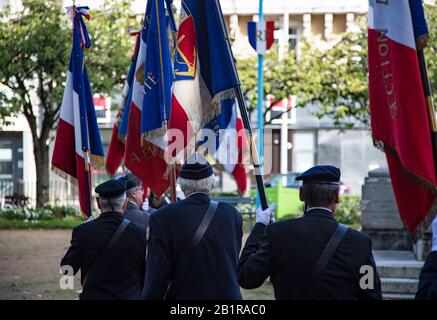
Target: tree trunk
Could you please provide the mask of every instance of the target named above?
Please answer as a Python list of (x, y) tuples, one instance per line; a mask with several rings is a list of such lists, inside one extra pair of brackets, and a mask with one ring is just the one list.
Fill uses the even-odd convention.
[(46, 143), (41, 143), (37, 146), (34, 146), (34, 152), (36, 167), (36, 206), (41, 207), (47, 204), (49, 200), (49, 147)]

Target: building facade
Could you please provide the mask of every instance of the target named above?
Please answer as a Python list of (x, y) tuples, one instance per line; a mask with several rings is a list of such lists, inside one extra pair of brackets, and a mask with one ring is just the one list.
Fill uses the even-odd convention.
[[(342, 168), (343, 182), (349, 186), (351, 193), (359, 194), (368, 170), (386, 165), (385, 156), (373, 147), (370, 135), (369, 128), (359, 127), (351, 130), (339, 131), (329, 119), (319, 119), (311, 114), (311, 108), (293, 109), (266, 127), (265, 145), (266, 155), (266, 167), (271, 167), (271, 175), (289, 172), (300, 172), (315, 164), (332, 164)], [(299, 49), (303, 37), (322, 50), (330, 47), (339, 41), (345, 32), (356, 30), (358, 17), (366, 15), (368, 0), (264, 0), (264, 20), (275, 20), (274, 38), (280, 55), (288, 50)], [(12, 126), (2, 128), (0, 132), (0, 183), (10, 181), (27, 186), (25, 192), (30, 197), (34, 197), (36, 177), (32, 139), (28, 125), (24, 117), (19, 115)], [(247, 22), (258, 20), (258, 1), (250, 0), (220, 0), (233, 48), (233, 52), (239, 60), (256, 54), (249, 44), (247, 34)], [(97, 103), (97, 113), (105, 150), (107, 150), (116, 113), (110, 110), (111, 98), (107, 97), (103, 102)], [(236, 185), (228, 175), (222, 173), (219, 185), (220, 190), (236, 190)], [(146, 1), (134, 0), (131, 7), (140, 17), (144, 13)], [(20, 10), (20, 1), (0, 0), (0, 7), (10, 3), (15, 10)], [(98, 0), (91, 3), (86, 2), (92, 9), (101, 5), (104, 0)], [(98, 172), (96, 182), (106, 177), (104, 170)], [(181, 1), (175, 0), (174, 4), (179, 10)], [(253, 125), (256, 129), (256, 114), (253, 114)], [(63, 1), (65, 6), (71, 5), (72, 1)], [(76, 0), (78, 6), (86, 1)], [(59, 181), (53, 174), (50, 180)], [(297, 93), (290, 91), (290, 96)], [(120, 97), (113, 97), (116, 101)]]

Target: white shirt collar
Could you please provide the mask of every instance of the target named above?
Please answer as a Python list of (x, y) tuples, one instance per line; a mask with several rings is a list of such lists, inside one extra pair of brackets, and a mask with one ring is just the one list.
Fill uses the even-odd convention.
[(332, 210), (328, 208), (324, 207), (311, 207), (307, 209), (306, 212), (310, 211), (311, 210), (324, 210), (329, 211), (332, 215)]

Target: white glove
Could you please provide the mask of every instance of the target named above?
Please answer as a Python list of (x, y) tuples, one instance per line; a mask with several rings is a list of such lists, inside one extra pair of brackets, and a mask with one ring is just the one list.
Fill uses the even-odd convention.
[(261, 206), (256, 209), (256, 223), (261, 223), (265, 225), (268, 225), (271, 221), (274, 222), (274, 210), (276, 205), (274, 203), (267, 208), (268, 209), (262, 210)]
[(91, 214), (90, 217), (84, 222), (87, 223), (85, 222), (89, 222), (95, 219), (93, 217)]
[(142, 205), (142, 210), (147, 211), (149, 210), (149, 202), (147, 198), (146, 198)]
[(435, 218), (434, 218), (431, 226), (432, 230), (432, 247), (431, 251), (433, 251), (437, 252), (437, 214)]

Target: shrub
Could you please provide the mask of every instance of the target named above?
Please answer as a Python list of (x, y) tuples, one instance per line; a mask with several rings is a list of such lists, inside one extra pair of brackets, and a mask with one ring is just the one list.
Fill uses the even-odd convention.
[(354, 228), (360, 227), (361, 223), (361, 213), (360, 202), (361, 198), (358, 196), (341, 196), (340, 202), (337, 206), (335, 213), (335, 216), (338, 222), (342, 223), (349, 226), (356, 227)]
[(36, 208), (32, 209), (20, 207), (14, 207), (10, 209), (0, 211), (0, 218), (6, 220), (19, 220), (28, 221), (51, 220), (67, 218), (71, 218), (80, 219), (81, 217), (80, 212), (74, 208), (70, 207), (62, 206), (57, 206), (53, 207), (49, 206), (45, 206), (44, 208)]

